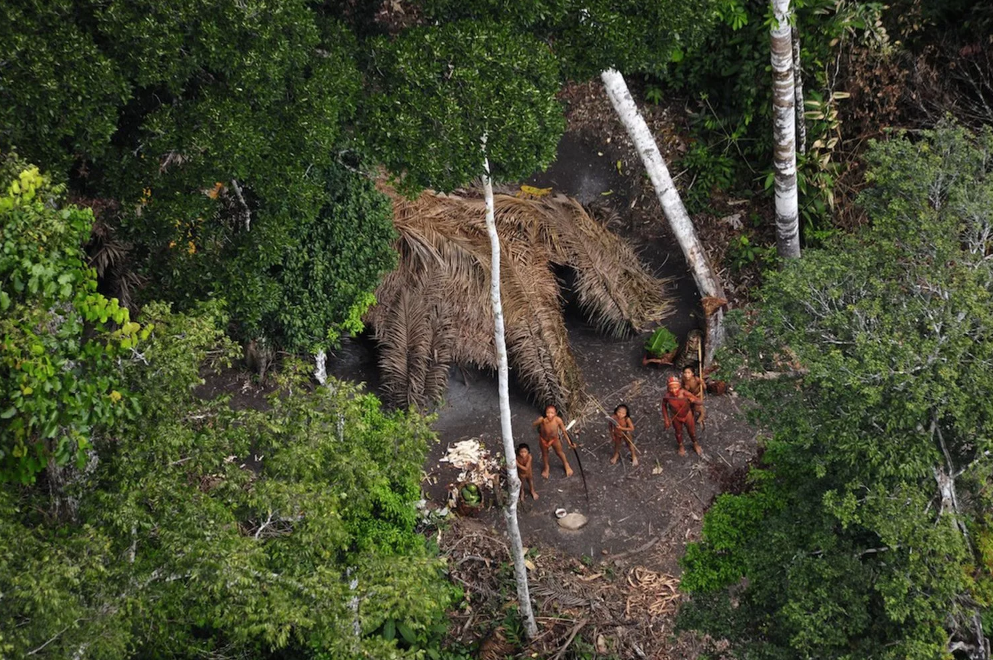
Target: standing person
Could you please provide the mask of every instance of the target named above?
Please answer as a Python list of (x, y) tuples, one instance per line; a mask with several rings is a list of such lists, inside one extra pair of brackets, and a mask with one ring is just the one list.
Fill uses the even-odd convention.
[(703, 379), (696, 376), (691, 367), (687, 367), (682, 371), (681, 387), (685, 390), (698, 397), (700, 402), (691, 404), (694, 414), (696, 424), (698, 424), (701, 430), (705, 429), (706, 410), (703, 401), (705, 383)]
[(702, 455), (702, 450), (696, 438), (692, 404), (701, 402), (699, 398), (682, 388), (679, 379), (674, 376), (670, 376), (667, 383), (667, 393), (663, 396), (662, 405), (663, 417), (666, 431), (670, 426), (674, 427), (678, 448), (678, 453), (681, 457), (686, 455), (683, 443), (683, 436), (682, 431), (685, 426), (692, 441), (694, 450), (698, 455)]
[(699, 330), (695, 329), (688, 332), (685, 342), (676, 355), (672, 363), (676, 368), (680, 369), (699, 363), (699, 357), (702, 351), (703, 333)]
[(622, 443), (626, 443), (631, 453), (632, 461), (632, 466), (638, 466), (637, 450), (633, 442), (632, 434), (635, 428), (633, 422), (629, 416), (629, 410), (626, 404), (620, 404), (615, 409), (608, 427), (614, 447), (614, 453), (609, 463), (616, 464), (620, 458), (620, 451)]
[(533, 500), (537, 500), (539, 496), (536, 492), (533, 480), (533, 471), (532, 466), (533, 460), (528, 443), (521, 443), (518, 447), (516, 457), (516, 462), (518, 471), (518, 475), (522, 483), (528, 487)]
[(532, 425), (538, 430), (543, 466), (542, 477), (548, 478), (550, 473), (548, 452), (551, 447), (564, 463), (566, 477), (571, 477), (573, 473), (562, 447), (559, 434), (563, 433), (571, 448), (575, 448), (575, 444), (570, 437), (561, 418), (557, 414), (555, 405), (550, 405), (546, 407), (544, 416), (538, 418)]

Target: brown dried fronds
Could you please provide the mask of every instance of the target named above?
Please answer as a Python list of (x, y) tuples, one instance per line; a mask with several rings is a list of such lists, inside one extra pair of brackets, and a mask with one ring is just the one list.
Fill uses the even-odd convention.
[[(520, 381), (536, 399), (568, 409), (579, 406), (583, 400), (584, 381), (569, 344), (563, 316), (563, 302), (554, 267), (568, 267), (576, 273), (576, 294), (583, 311), (601, 330), (615, 336), (647, 328), (671, 311), (664, 290), (667, 282), (653, 277), (641, 266), (633, 249), (613, 234), (572, 199), (562, 196), (522, 199), (509, 194), (497, 194), (494, 201), (501, 246), (501, 286), (509, 359)], [(489, 286), (491, 257), (483, 200), (472, 190), (453, 196), (427, 192), (414, 199), (403, 198), (386, 185), (380, 186), (394, 201), (394, 223), (400, 235), (396, 245), (400, 258), (398, 269), (386, 277), (376, 293), (378, 303), (366, 317), (381, 348), (380, 364), (387, 392), (396, 405), (423, 406), (443, 396), (450, 364), (496, 368)]]
[(116, 212), (116, 205), (105, 201), (82, 198), (74, 198), (74, 203), (94, 209), (97, 218), (92, 227), (89, 241), (85, 247), (89, 259), (89, 263), (96, 271), (107, 292), (119, 300), (121, 305), (135, 311), (134, 295), (144, 284), (144, 279), (133, 269), (132, 244), (120, 238), (112, 225), (101, 217)]
[(679, 583), (678, 578), (641, 567), (635, 567), (628, 574), (627, 581), (630, 588), (626, 602), (625, 613), (629, 618), (639, 612), (645, 612), (651, 617), (657, 617), (674, 612), (678, 604), (680, 596), (678, 589)]

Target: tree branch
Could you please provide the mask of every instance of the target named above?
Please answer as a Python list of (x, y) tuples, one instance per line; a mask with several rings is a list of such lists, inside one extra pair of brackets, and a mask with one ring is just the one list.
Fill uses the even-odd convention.
[(243, 207), (245, 214), (245, 230), (249, 232), (251, 221), (251, 211), (243, 195), (241, 187), (236, 179), (231, 179), (232, 189), (233, 189), (237, 198)]
[(37, 654), (54, 641), (58, 638), (71, 627), (82, 620), (78, 619), (72, 623), (73, 624), (68, 625), (58, 632), (52, 637), (38, 647), (30, 651), (25, 655), (30, 656)]

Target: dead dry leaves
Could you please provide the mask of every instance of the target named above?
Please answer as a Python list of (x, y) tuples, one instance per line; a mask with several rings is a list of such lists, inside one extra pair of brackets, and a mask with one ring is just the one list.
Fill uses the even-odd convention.
[(635, 567), (628, 573), (627, 582), (630, 588), (625, 607), (625, 613), (630, 618), (639, 611), (646, 612), (653, 618), (674, 612), (680, 596), (678, 591), (679, 579), (673, 576), (658, 572), (642, 567)]

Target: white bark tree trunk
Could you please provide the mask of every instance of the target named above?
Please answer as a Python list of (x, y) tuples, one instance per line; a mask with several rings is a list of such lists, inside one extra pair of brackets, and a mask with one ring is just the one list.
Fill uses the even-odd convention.
[(323, 349), (319, 349), (317, 354), (315, 356), (315, 365), (314, 376), (320, 385), (326, 385), (327, 381), (326, 360), (326, 353)]
[[(694, 226), (683, 204), (652, 134), (637, 108), (621, 73), (609, 68), (600, 74), (612, 104), (640, 156), (653, 185), (665, 215), (690, 268), (699, 291), (703, 297), (723, 298), (723, 288), (695, 232)], [(723, 342), (723, 313), (719, 308), (707, 320), (707, 340), (705, 344), (705, 366), (712, 362), (714, 352)]]
[(514, 567), (520, 612), (527, 636), (533, 639), (538, 633), (530, 599), (528, 580), (522, 541), (517, 515), (517, 507), (521, 486), (516, 464), (516, 454), (513, 437), (509, 399), (509, 372), (500, 284), (500, 244), (496, 226), (493, 193), (488, 160), (485, 156), (486, 139), (484, 135), (483, 139), (484, 159), (484, 172), (483, 181), (486, 209), (486, 225), (491, 245), (491, 302), (495, 324), (494, 340), (498, 366), (498, 390), (502, 439), (509, 485), (509, 497), (504, 508), (505, 517)]
[(792, 30), (790, 24), (790, 0), (771, 0), (775, 18), (771, 28), (771, 56), (773, 75), (775, 198), (777, 252), (781, 258), (796, 258), (800, 257), (798, 200), (795, 141), (796, 129), (795, 91), (793, 68)]
[(801, 50), (799, 36), (797, 30), (792, 30), (793, 65), (796, 112), (797, 153), (806, 154), (806, 140), (805, 109), (800, 51)]

